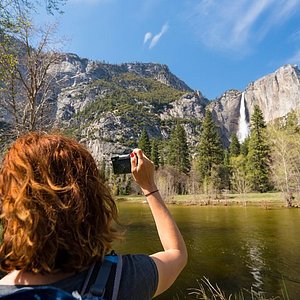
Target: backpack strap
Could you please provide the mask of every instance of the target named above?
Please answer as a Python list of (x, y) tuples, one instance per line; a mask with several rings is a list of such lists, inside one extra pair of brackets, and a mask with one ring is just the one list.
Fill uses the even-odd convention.
[(116, 271), (114, 283), (112, 298), (112, 300), (117, 300), (117, 298), (119, 290), (120, 283), (122, 270), (123, 263), (122, 261), (122, 257), (121, 255), (117, 255), (118, 259)]
[(99, 297), (104, 297), (105, 289), (110, 273), (112, 266), (114, 262), (106, 258), (103, 261), (94, 283), (91, 287), (89, 291), (89, 294)]
[(118, 293), (120, 284), (122, 269), (122, 256), (114, 254), (105, 256), (103, 261), (100, 267), (95, 280), (91, 286), (91, 277), (95, 276), (94, 273), (97, 268), (95, 263), (90, 267), (80, 294), (84, 295), (95, 296), (100, 298), (105, 296), (106, 287), (111, 271), (113, 265), (116, 265), (113, 284), (112, 295), (112, 300), (117, 300)]
[(93, 272), (95, 267), (95, 263), (93, 263), (91, 267), (89, 269), (88, 273), (86, 277), (82, 288), (80, 292), (80, 295), (84, 295), (85, 294), (89, 283), (91, 278), (91, 276)]

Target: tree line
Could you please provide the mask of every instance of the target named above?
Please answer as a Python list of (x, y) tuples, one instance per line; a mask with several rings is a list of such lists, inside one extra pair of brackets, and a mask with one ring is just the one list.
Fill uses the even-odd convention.
[[(184, 127), (179, 120), (174, 127), (168, 140), (150, 139), (146, 129), (142, 129), (137, 146), (154, 162), (157, 173), (158, 183), (165, 196), (180, 194), (204, 194), (209, 199), (221, 198), (223, 193), (238, 193), (244, 196), (250, 192), (260, 192), (281, 191), (288, 207), (293, 206), (295, 201), (299, 199), (300, 191), (300, 131), (296, 112), (292, 112), (284, 118), (275, 121), (267, 127), (261, 109), (256, 105), (250, 121), (250, 134), (243, 143), (239, 142), (236, 133), (231, 136), (229, 148), (223, 147), (218, 128), (213, 119), (211, 111), (207, 110), (202, 124), (199, 142), (194, 150), (189, 147)], [(127, 193), (136, 192), (126, 180), (126, 175), (123, 182), (127, 182), (127, 189), (122, 189), (119, 193)]]

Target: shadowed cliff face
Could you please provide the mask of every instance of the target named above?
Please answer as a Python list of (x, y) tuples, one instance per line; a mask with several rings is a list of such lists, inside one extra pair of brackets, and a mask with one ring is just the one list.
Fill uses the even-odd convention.
[(212, 112), (213, 117), (220, 129), (221, 137), (224, 145), (229, 147), (229, 139), (232, 133), (236, 133), (238, 130), (238, 126), (240, 114), (239, 112), (240, 108), (240, 102), (242, 93), (237, 90), (229, 90), (222, 95), (219, 99), (209, 104), (208, 107)]

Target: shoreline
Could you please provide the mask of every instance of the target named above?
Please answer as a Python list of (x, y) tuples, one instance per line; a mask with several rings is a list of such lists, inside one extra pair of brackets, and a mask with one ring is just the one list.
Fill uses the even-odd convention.
[[(228, 206), (261, 207), (265, 209), (278, 208), (300, 208), (300, 202), (295, 200), (292, 207), (287, 207), (287, 203), (282, 198), (282, 194), (278, 192), (272, 193), (250, 193), (245, 195), (235, 194), (225, 194), (221, 195), (216, 199), (210, 199), (206, 196), (202, 194), (192, 195), (177, 195), (167, 196), (163, 197), (167, 205), (188, 206), (218, 206), (223, 207)], [(122, 196), (115, 196), (116, 202), (141, 203), (146, 203), (145, 197), (141, 195), (124, 195)]]

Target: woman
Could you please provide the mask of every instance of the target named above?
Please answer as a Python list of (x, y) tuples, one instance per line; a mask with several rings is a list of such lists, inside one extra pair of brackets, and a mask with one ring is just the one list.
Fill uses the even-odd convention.
[[(25, 286), (49, 285), (63, 289), (69, 292), (80, 289), (92, 264), (103, 260), (104, 256), (110, 252), (112, 242), (120, 236), (114, 225), (118, 222), (116, 205), (109, 191), (101, 179), (95, 162), (90, 153), (81, 145), (72, 139), (59, 135), (50, 135), (39, 133), (29, 133), (16, 141), (5, 155), (0, 173), (0, 196), (2, 207), (3, 239), (0, 251), (0, 268), (7, 273), (0, 281), (0, 296)], [(146, 197), (153, 215), (161, 242), (164, 250), (150, 255), (124, 255), (118, 299), (150, 299), (160, 294), (170, 287), (186, 264), (187, 260), (187, 253), (184, 241), (172, 217), (164, 204), (154, 181), (154, 165), (139, 149), (135, 149), (131, 155), (132, 175)]]

